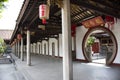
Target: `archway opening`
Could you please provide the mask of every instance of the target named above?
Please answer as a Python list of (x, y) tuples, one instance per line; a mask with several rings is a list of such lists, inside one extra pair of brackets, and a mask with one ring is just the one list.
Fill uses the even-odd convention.
[(111, 64), (113, 61), (116, 55), (117, 51), (117, 42), (115, 37), (113, 33), (108, 29), (104, 27), (95, 27), (90, 29), (89, 29), (86, 34), (83, 40), (83, 52), (85, 57), (87, 61), (91, 62), (100, 63), (107, 64)]

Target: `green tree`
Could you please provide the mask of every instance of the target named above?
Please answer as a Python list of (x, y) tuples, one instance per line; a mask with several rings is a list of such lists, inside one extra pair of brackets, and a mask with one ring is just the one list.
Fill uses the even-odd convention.
[(0, 38), (0, 55), (1, 55), (5, 52), (6, 48), (6, 44), (2, 38)]
[(0, 0), (0, 17), (2, 12), (3, 12), (3, 10), (6, 6), (5, 7), (5, 2), (9, 1), (7, 0)]

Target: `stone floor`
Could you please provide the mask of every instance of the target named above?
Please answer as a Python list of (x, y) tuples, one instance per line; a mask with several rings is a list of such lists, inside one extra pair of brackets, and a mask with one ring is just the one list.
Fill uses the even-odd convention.
[(24, 75), (23, 77), (22, 73), (19, 72), (16, 68), (13, 62), (12, 63), (12, 59), (10, 55), (9, 54), (5, 54), (2, 56), (0, 56), (0, 80), (25, 80)]
[[(35, 55), (32, 55), (32, 64), (31, 66), (27, 66), (26, 63), (26, 58), (25, 61), (22, 61), (19, 59), (16, 60), (16, 66), (19, 71), (25, 76), (26, 80), (63, 80), (62, 62), (62, 59), (58, 58), (56, 58), (48, 56), (37, 55), (33, 54)], [(106, 66), (101, 64), (89, 63), (83, 63), (76, 61), (74, 61), (73, 64), (73, 75), (74, 79), (72, 80), (120, 80), (120, 67)]]

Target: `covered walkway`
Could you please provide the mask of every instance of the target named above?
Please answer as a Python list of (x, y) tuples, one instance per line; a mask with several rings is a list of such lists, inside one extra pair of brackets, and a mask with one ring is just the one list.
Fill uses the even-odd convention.
[[(21, 58), (21, 60), (17, 60), (17, 68), (22, 72), (26, 73), (29, 79), (34, 80), (120, 80), (118, 75), (120, 71), (119, 70), (119, 69), (103, 66), (99, 67), (98, 65), (97, 67), (89, 64), (85, 64), (78, 62), (73, 62), (72, 64), (72, 58), (74, 58), (78, 60), (91, 62), (91, 53), (90, 46), (88, 45), (86, 40), (88, 40), (90, 36), (91, 35), (87, 34), (90, 30), (97, 30), (95, 35), (100, 34), (99, 36), (94, 36), (94, 41), (99, 42), (96, 44), (104, 44), (106, 48), (107, 47), (111, 47), (109, 51), (110, 54), (107, 55), (106, 60), (106, 64), (110, 64), (114, 63), (116, 64), (120, 64), (120, 59), (119, 61), (120, 53), (119, 42), (116, 41), (120, 41), (119, 33), (120, 17), (120, 10), (119, 1), (113, 0), (102, 1), (92, 0), (83, 0), (85, 1), (77, 0), (24, 0), (21, 10), (18, 17), (16, 21), (16, 25), (12, 35), (10, 43), (12, 47), (13, 52), (17, 57)], [(110, 36), (107, 35), (108, 38), (106, 41), (106, 39), (102, 41), (102, 39), (98, 37), (101, 36), (106, 35), (107, 31)], [(20, 62), (24, 59), (23, 52), (26, 52), (26, 58), (24, 62)], [(40, 12), (46, 12), (46, 17), (42, 16), (44, 17), (38, 16), (44, 14)], [(31, 57), (31, 53), (40, 54), (44, 55), (45, 56), (36, 55), (32, 55)], [(53, 57), (55, 56), (57, 57), (61, 57), (64, 59), (57, 59)], [(115, 25), (113, 30), (112, 24), (114, 23)], [(106, 26), (106, 24), (111, 24), (111, 26)], [(47, 55), (52, 56), (54, 56), (52, 57), (46, 57)], [(47, 16), (47, 13), (48, 9), (49, 11), (50, 9), (49, 13)], [(117, 23), (115, 23), (114, 18), (116, 19)], [(98, 49), (96, 53), (100, 53)], [(108, 18), (113, 18), (111, 22), (111, 19)], [(112, 38), (111, 41), (109, 39)], [(108, 43), (107, 45), (104, 43)], [(95, 48), (99, 48), (98, 46)], [(119, 71), (118, 73), (115, 71)], [(48, 18), (49, 15), (49, 20)]]
[[(28, 80), (62, 80), (63, 78), (63, 74), (62, 70), (63, 72), (62, 65), (62, 59), (60, 58), (58, 58), (46, 56), (36, 54), (32, 54), (31, 58), (32, 60), (32, 65), (30, 66), (26, 66), (26, 58), (25, 61), (21, 61), (20, 59), (16, 59), (16, 66), (19, 71), (23, 73), (23, 74), (26, 78)], [(102, 64), (87, 63), (83, 63), (76, 61), (74, 61), (73, 64), (73, 80), (120, 80), (120, 75), (119, 77), (120, 72), (120, 68), (118, 67), (112, 66), (114, 67), (109, 66), (106, 66)]]

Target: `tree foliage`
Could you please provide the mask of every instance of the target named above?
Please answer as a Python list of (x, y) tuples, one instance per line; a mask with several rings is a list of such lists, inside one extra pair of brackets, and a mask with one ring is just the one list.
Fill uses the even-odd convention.
[(5, 7), (5, 2), (9, 1), (7, 0), (0, 0), (0, 16), (3, 10), (6, 6)]
[(6, 44), (2, 38), (0, 38), (0, 54), (4, 53), (6, 49)]

